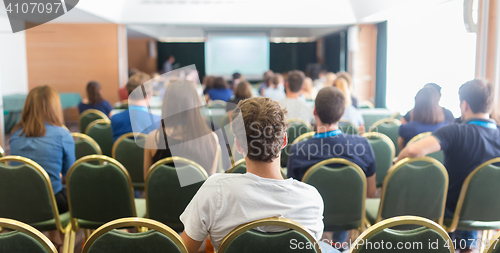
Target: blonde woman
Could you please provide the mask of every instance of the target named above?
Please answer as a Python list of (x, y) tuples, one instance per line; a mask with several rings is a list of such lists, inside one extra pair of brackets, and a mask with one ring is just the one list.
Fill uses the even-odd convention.
[(349, 121), (355, 125), (359, 129), (360, 133), (364, 133), (364, 120), (361, 113), (352, 105), (352, 100), (351, 91), (347, 82), (344, 78), (338, 78), (333, 82), (333, 86), (337, 87), (339, 89), (343, 92), (345, 96), (346, 106), (345, 112), (341, 119)]

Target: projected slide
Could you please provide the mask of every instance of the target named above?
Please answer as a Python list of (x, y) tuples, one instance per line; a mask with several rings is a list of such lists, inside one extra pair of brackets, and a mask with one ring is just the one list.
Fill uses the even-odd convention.
[(227, 78), (235, 72), (243, 74), (248, 80), (261, 78), (262, 74), (269, 69), (269, 40), (267, 36), (209, 36), (205, 43), (205, 66), (207, 75), (219, 75)]

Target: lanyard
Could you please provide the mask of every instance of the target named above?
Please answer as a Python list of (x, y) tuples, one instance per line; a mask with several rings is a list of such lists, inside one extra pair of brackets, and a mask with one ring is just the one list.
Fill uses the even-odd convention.
[(497, 125), (495, 123), (483, 121), (471, 121), (466, 124), (471, 124), (480, 126), (492, 129), (497, 129)]
[(342, 134), (342, 131), (340, 129), (336, 129), (338, 130), (335, 130), (327, 132), (322, 133), (318, 133), (313, 136), (313, 138), (323, 138), (336, 136)]

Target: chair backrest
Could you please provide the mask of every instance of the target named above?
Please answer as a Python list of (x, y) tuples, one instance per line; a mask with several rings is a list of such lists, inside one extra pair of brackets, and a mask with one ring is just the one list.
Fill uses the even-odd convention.
[(140, 133), (128, 133), (121, 136), (114, 142), (112, 150), (112, 157), (123, 165), (127, 170), (132, 180), (133, 185), (136, 190), (144, 190), (144, 148), (147, 135)]
[(225, 101), (221, 100), (212, 100), (213, 101), (210, 101), (208, 106), (210, 107), (208, 108), (225, 108), (227, 103)]
[[(178, 234), (167, 226), (159, 222), (153, 220), (142, 218), (122, 218), (107, 223), (97, 229), (89, 238), (86, 242), (81, 253), (106, 253), (110, 252), (131, 253), (135, 253), (139, 252), (144, 253), (169, 252), (176, 253), (188, 253), (187, 248)], [(129, 233), (117, 230), (126, 227), (143, 227), (149, 230), (145, 232), (135, 233)]]
[[(147, 209), (147, 217), (151, 219), (156, 220), (165, 224), (176, 231), (181, 232), (184, 228), (182, 223), (179, 219), (179, 217), (208, 176), (204, 168), (195, 162), (184, 158), (176, 157), (169, 157), (161, 160), (152, 165), (148, 173), (145, 185)], [(189, 175), (190, 179), (198, 182), (196, 183), (182, 187), (178, 175), (182, 173), (184, 175)], [(173, 163), (178, 165), (182, 164), (183, 166), (174, 167)]]
[[(233, 167), (226, 171), (226, 173), (235, 173), (244, 174), (247, 172), (246, 167), (246, 162), (244, 158), (236, 162)], [(287, 177), (285, 172), (282, 167), (280, 170), (281, 174), (284, 179), (287, 179)]]
[[(101, 155), (90, 155), (77, 160), (69, 170), (66, 177), (67, 185), (68, 201), (72, 227), (75, 231), (79, 228), (78, 224), (78, 220), (83, 220), (93, 222), (99, 226), (114, 219), (128, 217), (136, 217), (136, 212), (131, 179), (126, 169), (118, 162), (112, 158)], [(103, 165), (96, 165), (89, 162), (98, 161)]]
[(375, 132), (363, 133), (363, 137), (367, 138), (367, 139), (373, 150), (375, 155), (376, 163), (376, 186), (381, 187), (383, 183), (388, 170), (392, 166), (395, 155), (395, 147), (391, 139), (384, 134)]
[(359, 130), (352, 122), (345, 120), (340, 120), (339, 123), (339, 128), (343, 133), (355, 135), (359, 134)]
[(49, 239), (43, 234), (39, 231), (32, 227), (27, 224), (14, 220), (10, 219), (0, 218), (0, 227), (5, 229), (14, 230), (6, 233), (0, 233), (0, 253), (24, 252), (35, 253), (58, 253), (57, 249)]
[(100, 120), (96, 120), (90, 123), (87, 128), (85, 133), (96, 141), (99, 145), (101, 149), (102, 154), (110, 157), (112, 156), (113, 138), (111, 126), (110, 121), (108, 121), (101, 119)]
[(308, 132), (301, 135), (294, 140), (291, 145), (293, 145), (297, 143), (308, 139), (313, 138), (313, 137), (315, 134), (315, 132), (313, 131), (309, 132)]
[(85, 134), (79, 133), (71, 133), (74, 139), (75, 145), (75, 158), (78, 159), (88, 155), (102, 155), (102, 152), (100, 147), (98, 143), (93, 139), (92, 138)]
[[(305, 227), (298, 223), (284, 218), (266, 218), (245, 224), (244, 224), (232, 230), (222, 241), (217, 251), (219, 253), (230, 253), (243, 252), (242, 249), (251, 249), (244, 252), (274, 253), (275, 252), (306, 252), (321, 253), (318, 241), (309, 233)], [(263, 226), (283, 227), (284, 231), (282, 232), (262, 232), (254, 229)], [(302, 250), (298, 249), (298, 245), (299, 243), (307, 249)], [(295, 242), (297, 247), (293, 248), (293, 242)]]
[(108, 122), (110, 121), (107, 115), (100, 111), (95, 109), (89, 109), (82, 112), (79, 117), (79, 125), (80, 131), (81, 133), (85, 133), (87, 128), (90, 123), (96, 120), (101, 119), (102, 119)]
[(500, 243), (499, 245), (500, 239), (500, 232), (497, 232), (489, 241), (487, 240), (483, 240), (484, 249), (482, 253), (499, 253), (500, 251)]
[(499, 182), (500, 178), (500, 158), (495, 158), (485, 162), (477, 167), (476, 169), (469, 174), (463, 183), (452, 222), (449, 231), (454, 231), (458, 224), (459, 220), (464, 220), (488, 222), (500, 222), (500, 202), (497, 198), (492, 197), (492, 193), (500, 192), (500, 186)]
[(441, 225), (443, 224), (443, 219), (449, 179), (446, 169), (439, 161), (429, 157), (422, 157), (420, 158), (405, 158), (398, 162), (394, 166), (388, 173), (386, 177), (382, 188), (381, 201), (378, 214), (376, 221), (399, 216), (409, 215), (423, 217), (434, 221)]
[[(421, 217), (411, 216), (399, 216), (382, 221), (370, 227), (358, 237), (350, 249), (350, 253), (367, 253), (390, 252), (391, 250), (397, 252), (426, 252), (449, 253), (454, 253), (453, 243), (445, 230), (433, 221)], [(419, 227), (411, 230), (395, 230), (390, 228), (398, 226), (417, 226)]]
[(366, 181), (366, 177), (362, 169), (357, 165), (344, 159), (338, 158), (332, 158), (316, 164), (307, 170), (303, 177), (302, 181), (315, 187), (324, 199), (324, 219), (325, 231), (339, 231), (355, 229), (364, 230), (366, 189), (367, 185)]
[(382, 133), (388, 136), (392, 141), (396, 149), (396, 156), (399, 154), (400, 150), (398, 145), (399, 131), (399, 125), (400, 127), (401, 123), (399, 120), (391, 118), (386, 118), (388, 119), (383, 119), (376, 122), (371, 126), (370, 131), (371, 132), (377, 132)]
[[(18, 156), (7, 156), (0, 159), (0, 217), (17, 220), (29, 224), (33, 224), (53, 219), (55, 219), (56, 227), (60, 232), (64, 231), (61, 224), (58, 210), (50, 179), (46, 171), (39, 165), (30, 159)], [(9, 165), (8, 162), (13, 162), (20, 165)]]
[(286, 167), (287, 162), (288, 158), (288, 153), (289, 155), (291, 145), (297, 137), (308, 132), (312, 131), (312, 128), (310, 124), (300, 119), (294, 118), (286, 120), (289, 125), (289, 127), (287, 131), (287, 144), (285, 148), (281, 150), (281, 167)]
[[(437, 160), (442, 163), (444, 163), (444, 153), (442, 150), (426, 155), (429, 157), (431, 157)], [(413, 138), (408, 141), (407, 145), (409, 145), (425, 137), (432, 135), (432, 132), (424, 132), (413, 137)]]

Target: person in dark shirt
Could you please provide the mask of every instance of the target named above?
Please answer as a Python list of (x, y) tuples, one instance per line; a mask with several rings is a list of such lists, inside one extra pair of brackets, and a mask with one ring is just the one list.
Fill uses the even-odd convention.
[[(441, 128), (436, 131), (430, 136), (422, 139), (408, 146), (400, 152), (397, 161), (407, 157), (421, 157), (440, 150), (444, 151), (444, 163), (449, 175), (449, 183), (446, 207), (445, 216), (451, 218), (455, 211), (462, 185), (466, 177), (477, 167), (484, 162), (496, 157), (500, 157), (500, 132), (494, 120), (490, 119), (490, 114), (493, 108), (494, 87), (486, 80), (475, 79), (467, 82), (460, 87), (459, 92), (461, 113), (463, 122), (460, 124), (452, 124)], [(464, 231), (456, 230), (453, 235), (458, 240), (466, 240), (468, 250), (461, 250), (462, 253), (467, 252), (473, 252), (470, 248), (477, 235), (477, 231)]]
[(207, 101), (212, 100), (212, 101), (217, 100), (221, 100), (226, 102), (233, 96), (233, 92), (232, 89), (230, 89), (228, 84), (226, 80), (222, 77), (216, 77), (214, 80), (213, 84), (213, 88), (210, 89), (205, 96), (206, 96)]
[[(335, 87), (324, 87), (318, 94), (315, 101), (314, 117), (317, 123), (317, 131), (313, 138), (295, 144), (291, 146), (290, 152), (287, 163), (287, 177), (301, 180), (307, 170), (314, 165), (322, 161), (332, 158), (342, 158), (355, 163), (364, 171), (367, 179), (367, 197), (373, 198), (376, 191), (376, 164), (374, 152), (367, 139), (361, 136), (342, 133), (337, 124), (344, 113), (346, 103), (344, 93)], [(341, 243), (345, 242), (347, 238), (347, 231), (342, 231), (333, 233), (332, 241)]]
[(231, 111), (236, 108), (237, 104), (242, 100), (252, 97), (251, 84), (247, 81), (241, 81), (236, 85), (234, 95), (227, 103), (226, 106), (226, 112)]
[[(451, 111), (443, 107), (440, 108), (442, 108), (445, 119), (446, 122), (450, 123), (454, 123), (455, 121), (456, 120)], [(439, 94), (439, 99), (441, 96), (441, 86), (437, 85), (439, 84), (431, 83), (427, 83), (429, 84), (424, 85), (424, 88), (432, 88), (436, 90)], [(412, 110), (411, 110), (407, 112), (401, 120), (402, 124), (405, 124), (412, 121)]]
[(398, 145), (402, 150), (410, 140), (415, 136), (421, 133), (428, 132), (433, 132), (443, 126), (447, 125), (449, 123), (445, 119), (443, 111), (439, 104), (439, 92), (433, 88), (425, 87), (419, 91), (415, 97), (415, 106), (412, 112), (413, 120), (410, 122), (399, 127), (399, 132)]
[(84, 111), (88, 109), (96, 109), (102, 112), (108, 116), (109, 116), (113, 108), (112, 107), (110, 103), (102, 98), (101, 91), (101, 87), (99, 83), (95, 81), (92, 81), (87, 84), (86, 90), (87, 94), (87, 98), (78, 105), (79, 112), (80, 114)]

